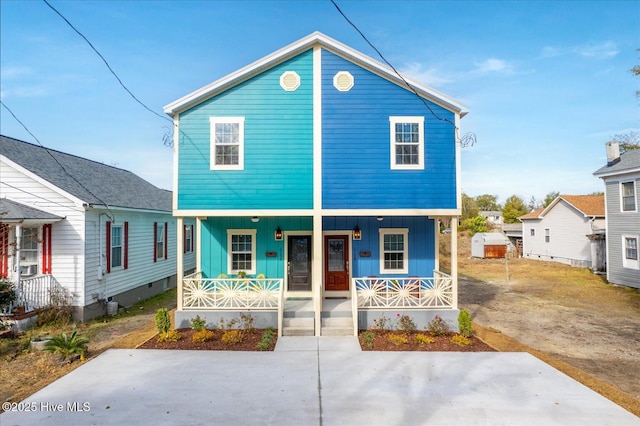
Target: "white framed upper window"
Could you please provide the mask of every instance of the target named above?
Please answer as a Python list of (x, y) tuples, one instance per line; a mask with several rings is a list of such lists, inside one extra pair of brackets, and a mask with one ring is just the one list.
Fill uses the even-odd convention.
[(636, 195), (635, 181), (631, 181), (629, 182), (621, 182), (620, 188), (621, 196), (621, 211), (626, 212), (633, 212), (637, 211), (637, 204)]
[(390, 122), (390, 147), (391, 169), (402, 169), (417, 170), (424, 169), (424, 117), (420, 116), (405, 117), (401, 116), (393, 116), (389, 118)]
[(253, 229), (249, 230), (227, 230), (228, 240), (227, 246), (228, 248), (228, 273), (233, 274), (243, 271), (249, 274), (256, 274), (256, 238), (257, 230)]
[(550, 230), (549, 228), (545, 228), (545, 243), (549, 243), (550, 241)]
[(408, 274), (408, 261), (409, 257), (408, 248), (408, 236), (409, 230), (406, 228), (397, 229), (389, 228), (379, 229), (380, 235), (380, 274)]
[(640, 237), (637, 235), (622, 235), (622, 247), (623, 251), (622, 255), (623, 265), (624, 268), (636, 269), (640, 269), (639, 246), (640, 248)]
[(39, 227), (28, 227), (22, 229), (21, 241), (19, 255), (20, 255), (21, 269), (21, 274), (27, 276), (38, 274), (38, 245)]
[(244, 117), (210, 117), (210, 170), (244, 170)]

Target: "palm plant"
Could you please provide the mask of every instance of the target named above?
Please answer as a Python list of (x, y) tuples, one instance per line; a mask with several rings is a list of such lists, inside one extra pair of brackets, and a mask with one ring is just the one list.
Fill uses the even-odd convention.
[(80, 355), (80, 359), (84, 360), (85, 351), (88, 343), (88, 339), (77, 335), (77, 331), (74, 331), (69, 337), (65, 332), (60, 335), (52, 338), (45, 346), (45, 350), (58, 355), (63, 359), (65, 359), (71, 355), (76, 354)]

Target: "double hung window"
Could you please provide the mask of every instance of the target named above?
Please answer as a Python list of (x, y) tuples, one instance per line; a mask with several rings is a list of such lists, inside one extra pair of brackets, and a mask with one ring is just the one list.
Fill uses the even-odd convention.
[(210, 170), (244, 170), (244, 117), (210, 117)]
[(418, 116), (414, 117), (390, 117), (390, 145), (391, 169), (424, 169), (424, 117)]

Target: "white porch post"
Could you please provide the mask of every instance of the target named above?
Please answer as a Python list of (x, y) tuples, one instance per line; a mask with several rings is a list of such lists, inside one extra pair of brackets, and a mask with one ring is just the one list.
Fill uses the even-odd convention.
[(315, 214), (313, 220), (313, 270), (312, 274), (313, 280), (313, 288), (314, 298), (313, 296), (315, 331), (315, 336), (320, 336), (321, 328), (322, 292), (323, 286), (323, 271), (324, 267), (323, 258), (323, 243), (324, 237), (322, 231), (322, 216), (319, 214)]
[(177, 309), (182, 311), (183, 305), (183, 300), (182, 296), (183, 286), (184, 264), (184, 222), (183, 217), (177, 217), (177, 270), (176, 275), (177, 283)]
[(457, 235), (458, 217), (452, 217), (450, 229), (451, 229), (451, 274), (453, 295), (452, 306), (453, 310), (458, 308), (458, 274)]
[(16, 248), (15, 250), (16, 256), (15, 254), (16, 282), (15, 290), (16, 296), (16, 302), (20, 300), (22, 295), (21, 288), (22, 290), (21, 279), (21, 256), (20, 249), (21, 251), (22, 229), (22, 225), (19, 223), (17, 223), (15, 229)]

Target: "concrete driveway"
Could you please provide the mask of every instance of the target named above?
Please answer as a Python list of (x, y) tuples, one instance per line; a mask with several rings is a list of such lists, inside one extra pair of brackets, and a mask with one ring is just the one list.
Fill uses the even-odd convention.
[(139, 350), (109, 350), (28, 398), (16, 410), (0, 414), (1, 425), (265, 425), (545, 425), (640, 425), (639, 418), (527, 353), (361, 352), (355, 338), (309, 337), (280, 338), (275, 352), (238, 352)]

